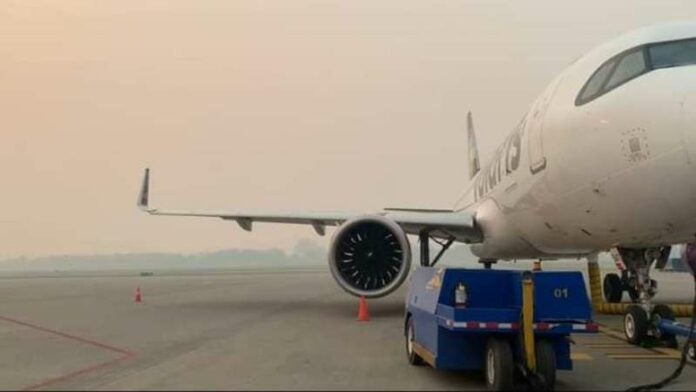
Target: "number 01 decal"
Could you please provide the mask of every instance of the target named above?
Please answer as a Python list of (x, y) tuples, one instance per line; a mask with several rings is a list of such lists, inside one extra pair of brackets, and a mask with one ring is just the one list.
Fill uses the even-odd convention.
[(568, 298), (569, 296), (568, 289), (566, 288), (555, 288), (553, 293), (555, 298)]

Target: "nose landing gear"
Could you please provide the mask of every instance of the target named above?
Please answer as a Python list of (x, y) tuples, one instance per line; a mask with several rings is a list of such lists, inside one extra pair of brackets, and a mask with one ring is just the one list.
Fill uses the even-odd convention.
[(638, 249), (626, 248), (613, 248), (611, 253), (617, 266), (621, 272), (621, 276), (614, 273), (607, 274), (604, 278), (603, 283), (603, 291), (606, 302), (613, 303), (617, 303), (621, 302), (624, 291), (627, 292), (632, 302), (642, 304), (649, 303), (658, 291), (657, 281), (650, 278), (650, 269), (654, 263), (659, 269), (665, 264), (668, 258), (671, 247), (667, 246), (662, 247)]
[(628, 341), (633, 344), (644, 344), (648, 338), (652, 338), (670, 347), (675, 347), (676, 340), (673, 334), (663, 333), (657, 327), (661, 320), (675, 320), (674, 313), (667, 305), (652, 305), (652, 299), (657, 292), (657, 282), (650, 278), (650, 270), (654, 263), (659, 268), (665, 265), (671, 249), (670, 245), (651, 248), (614, 248), (611, 252), (617, 266), (621, 271), (621, 277), (616, 274), (606, 274), (603, 283), (604, 298), (609, 302), (620, 303), (624, 290), (628, 293), (633, 303), (626, 310), (624, 316), (624, 333)]
[[(656, 305), (652, 310), (652, 318), (649, 331), (653, 336), (667, 341), (672, 347), (676, 347), (677, 343), (676, 336), (681, 336), (687, 339), (682, 350), (678, 366), (671, 374), (659, 382), (634, 387), (627, 389), (632, 391), (655, 390), (660, 389), (680, 376), (687, 362), (687, 358), (692, 360), (696, 359), (696, 338), (696, 313), (696, 295), (695, 293), (692, 306), (691, 321), (689, 326), (674, 321), (674, 315), (669, 307), (662, 305)], [(639, 337), (639, 330), (635, 321), (643, 316), (640, 312), (646, 310), (631, 304), (624, 318), (624, 327), (627, 338)], [(694, 278), (694, 288), (696, 292), (696, 242), (683, 245), (682, 254), (682, 259)]]

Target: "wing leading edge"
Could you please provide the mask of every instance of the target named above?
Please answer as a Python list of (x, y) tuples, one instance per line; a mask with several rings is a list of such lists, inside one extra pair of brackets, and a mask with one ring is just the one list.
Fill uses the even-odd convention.
[(145, 169), (143, 181), (138, 199), (138, 208), (152, 215), (202, 217), (212, 217), (227, 220), (234, 220), (244, 230), (251, 231), (253, 222), (260, 222), (311, 225), (319, 235), (325, 235), (325, 226), (337, 226), (348, 220), (367, 215), (381, 215), (389, 218), (396, 222), (409, 234), (418, 234), (425, 230), (438, 237), (453, 237), (459, 241), (470, 243), (476, 243), (482, 241), (482, 236), (471, 214), (444, 210), (404, 209), (387, 209), (372, 214), (343, 212), (263, 212), (241, 211), (203, 211), (181, 210), (163, 210), (149, 207), (149, 169)]

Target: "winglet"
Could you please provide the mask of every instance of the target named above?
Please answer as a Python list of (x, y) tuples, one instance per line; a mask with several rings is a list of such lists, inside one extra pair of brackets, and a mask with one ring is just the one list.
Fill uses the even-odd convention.
[(149, 205), (149, 168), (146, 168), (144, 174), (143, 180), (138, 199), (138, 206), (141, 210), (146, 211), (150, 211)]
[(477, 146), (472, 113), (468, 111), (467, 120), (468, 148), (469, 170), (469, 177), (472, 178), (480, 171), (480, 164)]

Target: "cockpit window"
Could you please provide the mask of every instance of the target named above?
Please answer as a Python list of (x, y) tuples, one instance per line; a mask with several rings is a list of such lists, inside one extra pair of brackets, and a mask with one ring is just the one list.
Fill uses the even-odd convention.
[(623, 56), (616, 67), (611, 76), (608, 80), (604, 88), (607, 90), (611, 89), (640, 75), (646, 71), (646, 67), (643, 50), (639, 49)]
[(601, 65), (590, 78), (577, 96), (575, 104), (579, 106), (589, 102), (628, 82), (633, 79), (657, 69), (689, 65), (696, 65), (696, 39), (682, 40), (643, 45), (618, 54)]
[(696, 40), (688, 40), (665, 43), (651, 45), (648, 50), (652, 61), (653, 68), (663, 68), (687, 65), (696, 64)]
[(601, 66), (590, 79), (582, 90), (578, 100), (583, 102), (588, 101), (599, 95), (602, 87), (606, 81), (607, 77), (614, 66), (614, 61), (610, 61)]

